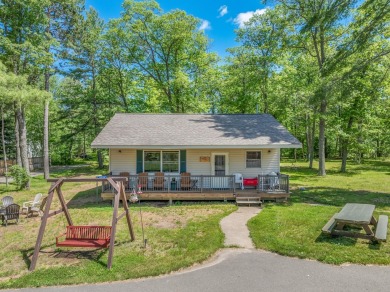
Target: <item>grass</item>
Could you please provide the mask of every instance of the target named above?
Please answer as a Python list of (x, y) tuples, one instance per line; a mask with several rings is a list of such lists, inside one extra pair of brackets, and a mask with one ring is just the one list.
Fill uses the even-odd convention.
[[(39, 218), (21, 218), (19, 225), (10, 225), (6, 228), (0, 226), (0, 288), (14, 288), (104, 282), (164, 274), (205, 260), (223, 246), (223, 235), (218, 224), (222, 218), (237, 208), (231, 204), (216, 203), (212, 204), (190, 204), (178, 203), (173, 206), (160, 208), (142, 204), (142, 211), (147, 247), (143, 247), (139, 205), (131, 205), (131, 215), (135, 227), (136, 241), (130, 242), (124, 218), (119, 223), (112, 271), (106, 269), (107, 257), (107, 250), (76, 251), (69, 249), (56, 249), (55, 244), (55, 236), (64, 231), (66, 224), (63, 215), (55, 216), (49, 220), (36, 270), (30, 274), (28, 270), (40, 222)], [(321, 229), (332, 215), (348, 202), (369, 203), (377, 206), (375, 215), (390, 213), (390, 161), (367, 161), (362, 165), (349, 163), (348, 173), (342, 174), (338, 172), (340, 161), (328, 161), (327, 166), (327, 177), (318, 177), (315, 170), (308, 169), (307, 164), (302, 162), (296, 163), (286, 162), (282, 164), (282, 172), (290, 175), (291, 195), (289, 202), (285, 204), (265, 204), (263, 211), (247, 223), (256, 247), (289, 256), (312, 259), (333, 264), (352, 263), (390, 265), (390, 243), (374, 244), (366, 240), (349, 238), (333, 238), (321, 234)], [(112, 212), (111, 203), (100, 201), (94, 183), (65, 183), (62, 189), (69, 206), (72, 218), (76, 224), (110, 225)], [(42, 177), (34, 177), (32, 181), (32, 188), (28, 191), (17, 191), (10, 187), (0, 186), (0, 195), (12, 194), (18, 204), (32, 199), (36, 192), (46, 193), (49, 187)], [(88, 167), (62, 169), (52, 174), (53, 177), (72, 176), (93, 176), (108, 172), (92, 166)], [(52, 209), (58, 208), (59, 204), (56, 200)]]
[[(159, 275), (183, 268), (205, 260), (222, 247), (224, 237), (219, 225), (220, 219), (236, 209), (235, 205), (222, 203), (198, 204), (185, 204), (163, 207), (157, 207), (147, 204), (141, 204), (143, 222), (147, 244), (145, 249), (143, 244), (139, 205), (131, 205), (131, 215), (135, 230), (136, 240), (131, 242), (125, 219), (121, 220), (118, 225), (112, 270), (106, 270), (108, 249), (92, 250), (56, 248), (54, 238), (65, 230), (66, 222), (63, 214), (50, 218), (46, 229), (36, 269), (33, 273), (28, 271), (41, 218), (26, 218), (22, 216), (18, 225), (12, 224), (7, 227), (0, 226), (0, 288), (15, 288), (104, 282)], [(65, 183), (62, 189), (75, 224), (110, 225), (112, 213), (111, 202), (100, 202), (94, 183)], [(15, 191), (12, 186), (7, 189), (2, 185), (0, 189), (0, 195), (12, 194), (19, 205), (32, 198), (36, 192), (46, 193), (50, 185), (41, 176), (32, 178), (31, 191)], [(62, 170), (51, 175), (54, 177), (102, 174), (100, 169), (84, 167)], [(59, 201), (54, 199), (52, 210), (59, 208)]]
[(364, 165), (350, 163), (348, 172), (343, 174), (338, 172), (340, 161), (328, 161), (327, 166), (327, 177), (318, 177), (315, 170), (307, 169), (307, 164), (302, 162), (292, 165), (291, 162), (282, 164), (282, 172), (290, 174), (292, 191), (289, 203), (285, 204), (267, 204), (260, 214), (247, 223), (256, 247), (272, 251), (284, 255), (302, 258), (313, 259), (328, 263), (335, 264), (352, 263), (390, 265), (390, 243), (373, 244), (369, 240), (340, 237), (330, 237), (321, 233), (321, 229), (334, 213), (338, 211), (347, 203), (366, 203), (376, 205), (375, 217), (381, 214), (390, 215), (390, 161), (366, 161)]

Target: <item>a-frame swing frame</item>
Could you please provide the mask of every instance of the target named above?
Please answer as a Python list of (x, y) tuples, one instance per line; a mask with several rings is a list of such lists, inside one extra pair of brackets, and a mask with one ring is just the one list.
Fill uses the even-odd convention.
[[(123, 177), (117, 177), (113, 178), (70, 178), (50, 179), (46, 180), (53, 183), (49, 190), (44, 213), (41, 220), (41, 223), (33, 255), (29, 269), (31, 272), (35, 269), (39, 254), (48, 218), (64, 212), (68, 225), (73, 226), (73, 223), (61, 190), (63, 183), (68, 182), (101, 182), (108, 181), (114, 189), (114, 205), (112, 218), (111, 233), (107, 266), (108, 269), (111, 269), (114, 250), (116, 227), (118, 222), (122, 217), (126, 216), (127, 223), (129, 230), (131, 241), (135, 240), (134, 231), (126, 198), (123, 181), (127, 181), (127, 178)], [(57, 193), (61, 205), (60, 209), (50, 213), (50, 208), (54, 197), (54, 193)], [(119, 200), (123, 201), (124, 212), (118, 216)]]

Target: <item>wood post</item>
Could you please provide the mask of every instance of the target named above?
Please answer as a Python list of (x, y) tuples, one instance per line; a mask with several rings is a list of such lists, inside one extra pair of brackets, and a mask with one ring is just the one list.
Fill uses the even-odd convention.
[(58, 185), (61, 183), (61, 179), (51, 187), (51, 191), (48, 195), (48, 196), (44, 213), (40, 227), (35, 247), (34, 252), (31, 263), (29, 268), (30, 272), (34, 270), (38, 259), (40, 249), (43, 237), (47, 222), (48, 217), (54, 194), (54, 190), (53, 187)]

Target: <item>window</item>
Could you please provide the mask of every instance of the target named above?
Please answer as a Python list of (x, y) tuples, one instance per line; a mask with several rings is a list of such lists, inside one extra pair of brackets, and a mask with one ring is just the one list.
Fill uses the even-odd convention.
[(161, 155), (160, 151), (150, 151), (146, 152), (145, 150), (144, 155), (144, 171), (147, 172), (160, 172), (161, 160)]
[(179, 151), (144, 151), (144, 172), (179, 172)]
[(261, 168), (261, 152), (259, 151), (247, 151), (246, 154), (246, 168)]
[(170, 152), (164, 151), (163, 150), (162, 171), (165, 172), (179, 172), (179, 152), (175, 151)]

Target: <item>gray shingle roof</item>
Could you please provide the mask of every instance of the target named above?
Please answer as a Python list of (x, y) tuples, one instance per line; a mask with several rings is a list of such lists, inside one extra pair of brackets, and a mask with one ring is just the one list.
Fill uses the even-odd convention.
[(278, 122), (273, 116), (266, 114), (245, 114), (223, 115), (199, 114), (129, 114), (119, 113), (114, 116), (92, 143), (93, 148), (135, 148), (139, 147), (146, 148), (225, 148), (229, 147), (236, 148), (265, 147), (276, 148), (301, 148), (301, 143)]

